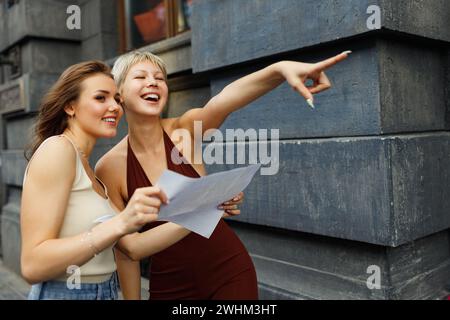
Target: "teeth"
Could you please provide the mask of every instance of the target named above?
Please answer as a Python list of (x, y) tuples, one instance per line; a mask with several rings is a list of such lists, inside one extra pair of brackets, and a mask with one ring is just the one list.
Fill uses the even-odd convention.
[(103, 121), (108, 122), (114, 123), (117, 121), (115, 119), (111, 118), (107, 118), (103, 119)]
[(148, 95), (144, 95), (143, 98), (146, 100), (151, 100), (149, 99), (157, 101), (159, 100), (159, 96), (156, 94), (146, 94)]

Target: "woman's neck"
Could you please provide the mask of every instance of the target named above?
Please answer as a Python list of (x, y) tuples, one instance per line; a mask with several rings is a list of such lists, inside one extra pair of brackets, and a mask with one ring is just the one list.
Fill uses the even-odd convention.
[(156, 153), (162, 150), (164, 144), (162, 143), (163, 139), (163, 129), (160, 117), (152, 117), (142, 118), (137, 119), (133, 119), (127, 118), (128, 122), (129, 134), (129, 139), (134, 151), (138, 153)]
[(75, 144), (79, 152), (87, 158), (85, 159), (89, 159), (89, 158), (95, 145), (97, 139), (91, 136), (77, 127), (70, 127), (72, 128), (67, 128), (64, 130), (63, 134), (68, 136)]

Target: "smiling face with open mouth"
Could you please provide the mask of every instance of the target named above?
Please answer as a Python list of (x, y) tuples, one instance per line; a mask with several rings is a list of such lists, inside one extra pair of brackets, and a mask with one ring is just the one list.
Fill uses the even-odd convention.
[(131, 67), (126, 77), (121, 90), (121, 95), (128, 114), (129, 113), (136, 113), (140, 115), (160, 116), (166, 104), (168, 95), (168, 87), (163, 73), (157, 66), (150, 62), (140, 62)]
[(122, 107), (119, 105), (120, 99), (114, 80), (102, 74), (97, 74), (86, 79), (82, 82), (80, 96), (71, 106), (66, 107), (66, 112), (70, 115), (74, 116), (72, 123), (90, 135), (96, 138), (109, 138), (114, 137), (117, 133), (117, 126), (123, 114)]

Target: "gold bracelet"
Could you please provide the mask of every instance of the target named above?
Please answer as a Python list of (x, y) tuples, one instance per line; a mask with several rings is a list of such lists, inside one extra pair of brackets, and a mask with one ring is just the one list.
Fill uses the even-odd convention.
[(88, 230), (84, 235), (82, 239), (82, 242), (87, 242), (88, 245), (92, 252), (93, 252), (95, 258), (100, 252), (96, 247), (93, 242), (92, 239), (92, 230)]

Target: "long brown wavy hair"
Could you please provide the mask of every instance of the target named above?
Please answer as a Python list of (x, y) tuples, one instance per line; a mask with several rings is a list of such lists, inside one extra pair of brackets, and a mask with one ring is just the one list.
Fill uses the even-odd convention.
[(89, 77), (100, 73), (113, 78), (110, 67), (101, 61), (88, 61), (73, 65), (68, 68), (62, 73), (60, 77), (43, 98), (40, 105), (36, 123), (34, 129), (34, 133), (31, 142), (24, 152), (25, 158), (29, 161), (38, 148), (44, 140), (52, 136), (62, 134), (68, 125), (68, 116), (64, 110), (69, 104), (78, 100), (81, 92), (81, 83)]

